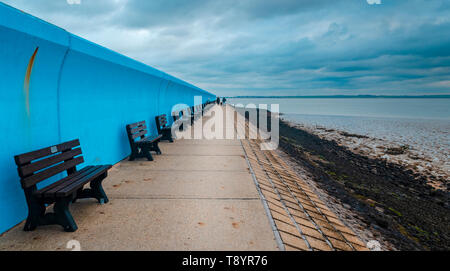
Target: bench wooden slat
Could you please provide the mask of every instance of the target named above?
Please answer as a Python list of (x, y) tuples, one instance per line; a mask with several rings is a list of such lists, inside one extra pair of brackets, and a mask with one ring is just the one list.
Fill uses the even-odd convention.
[(171, 113), (173, 120), (175, 121), (181, 118), (182, 116), (182, 111), (175, 111)]
[(63, 163), (54, 166), (42, 171), (38, 173), (25, 178), (21, 180), (23, 188), (27, 188), (41, 181), (49, 178), (68, 169), (72, 168), (84, 162), (84, 160), (82, 156), (80, 156), (73, 159)]
[(144, 130), (140, 132), (139, 133), (133, 134), (130, 136), (134, 139), (135, 139), (139, 137), (145, 136), (147, 133), (147, 132), (148, 131)]
[(83, 171), (82, 173), (75, 176), (68, 176), (66, 180), (64, 182), (60, 182), (59, 184), (48, 190), (44, 192), (43, 197), (47, 198), (51, 198), (56, 197), (56, 193), (61, 190), (80, 179), (83, 178), (96, 170), (99, 166), (93, 166), (88, 169)]
[(80, 143), (78, 139), (77, 139), (70, 141), (57, 145), (51, 147), (47, 147), (42, 149), (30, 152), (15, 156), (15, 160), (17, 165), (20, 166), (24, 164), (28, 163), (34, 160), (42, 158), (53, 154), (57, 152), (60, 152), (65, 151), (78, 146), (80, 145)]
[(82, 154), (81, 148), (77, 148), (69, 151), (66, 151), (54, 156), (49, 157), (32, 163), (31, 164), (27, 164), (19, 168), (19, 174), (22, 178), (23, 177), (30, 175), (34, 172), (41, 170), (50, 166), (69, 159), (81, 154)]
[(156, 123), (157, 126), (162, 127), (166, 126), (167, 122), (168, 124), (167, 118), (165, 114), (161, 115), (155, 117)]
[(44, 197), (45, 193), (65, 183), (70, 180), (79, 176), (87, 174), (94, 166), (87, 166), (82, 169), (68, 176), (67, 176), (60, 180), (55, 182), (54, 183), (43, 188), (35, 192), (36, 196), (40, 197)]
[(142, 143), (152, 143), (158, 140), (163, 136), (161, 135), (156, 135), (158, 136), (153, 136), (147, 137), (138, 142), (136, 142), (137, 144)]
[(131, 129), (137, 126), (140, 126), (145, 124), (145, 121), (139, 121), (141, 122), (137, 122), (132, 124), (128, 124), (127, 127)]
[(141, 125), (143, 126), (140, 126), (136, 128), (131, 129), (130, 131), (133, 135), (134, 134), (143, 130), (146, 130), (147, 126), (145, 125)]
[(71, 183), (71, 184), (56, 192), (56, 197), (64, 197), (74, 192), (80, 187), (87, 183), (96, 178), (108, 170), (112, 166), (108, 165), (104, 165), (106, 166), (99, 166), (97, 167), (87, 175)]

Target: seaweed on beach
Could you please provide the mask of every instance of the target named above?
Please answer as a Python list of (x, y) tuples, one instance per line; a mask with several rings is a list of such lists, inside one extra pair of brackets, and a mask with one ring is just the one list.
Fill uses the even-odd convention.
[(386, 149), (385, 152), (386, 154), (395, 155), (400, 155), (405, 153), (410, 147), (407, 145), (402, 145), (404, 146), (396, 147), (391, 147)]
[[(336, 199), (356, 213), (363, 227), (369, 229), (375, 236), (380, 235), (399, 250), (450, 250), (450, 192), (441, 190), (436, 190), (427, 183), (427, 177), (416, 173), (397, 164), (390, 163), (382, 159), (373, 159), (353, 152), (343, 146), (339, 146), (337, 142), (323, 139), (300, 128), (293, 127), (280, 119), (280, 148), (289, 155), (303, 168), (310, 173), (317, 185), (329, 195)], [(400, 152), (406, 151), (407, 147), (402, 146)], [(269, 110), (268, 119), (272, 116)]]
[[(385, 160), (373, 159), (354, 153), (333, 141), (325, 140), (304, 130), (293, 127), (280, 120), (280, 147), (313, 176), (318, 186), (332, 196), (348, 206), (359, 215), (360, 219), (365, 226), (380, 234), (398, 249), (403, 250), (450, 250), (450, 214), (449, 193), (441, 190), (437, 190), (428, 185), (426, 176), (420, 176), (399, 165), (386, 162)], [(391, 151), (404, 152), (405, 148)]]
[(344, 131), (340, 131), (339, 134), (341, 134), (343, 136), (348, 137), (363, 138), (369, 138), (368, 136), (355, 134), (346, 132)]

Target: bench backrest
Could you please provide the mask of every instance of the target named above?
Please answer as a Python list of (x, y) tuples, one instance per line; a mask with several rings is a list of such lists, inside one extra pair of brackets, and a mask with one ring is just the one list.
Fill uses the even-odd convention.
[(176, 121), (179, 119), (181, 119), (183, 115), (183, 111), (181, 109), (180, 111), (176, 111), (172, 112), (173, 121), (175, 122)]
[(145, 121), (141, 121), (136, 123), (126, 125), (127, 134), (131, 145), (133, 145), (134, 142), (139, 141), (145, 138), (148, 132), (147, 129), (146, 123)]
[(166, 127), (167, 123), (167, 118), (165, 114), (161, 114), (163, 115), (156, 116), (155, 119), (156, 124), (158, 132), (158, 134), (161, 134), (161, 130)]
[(200, 111), (201, 113), (201, 105), (195, 105), (197, 106), (192, 106), (190, 107), (190, 111), (191, 115), (194, 115), (199, 113)]
[(77, 139), (53, 146), (30, 152), (15, 156), (15, 162), (18, 168), (18, 172), (21, 179), (21, 184), (24, 189), (29, 188), (61, 172), (66, 171), (68, 175), (73, 174), (76, 170), (76, 166), (84, 162), (79, 140)]

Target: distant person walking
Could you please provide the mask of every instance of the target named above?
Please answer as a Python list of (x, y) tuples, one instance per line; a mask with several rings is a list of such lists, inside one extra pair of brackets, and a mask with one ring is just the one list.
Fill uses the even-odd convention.
[(222, 99), (222, 103), (225, 104), (226, 102), (226, 98), (224, 96)]
[(220, 103), (220, 97), (217, 97), (216, 102), (219, 106)]

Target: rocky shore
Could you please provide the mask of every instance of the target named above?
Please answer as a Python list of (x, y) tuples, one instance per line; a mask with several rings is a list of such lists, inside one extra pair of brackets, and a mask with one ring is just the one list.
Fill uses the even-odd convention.
[(342, 138), (348, 138), (362, 141), (368, 139), (364, 136), (349, 134), (337, 131), (323, 131), (336, 137), (326, 136), (302, 127), (280, 120), (280, 149), (289, 155), (289, 159), (300, 175), (310, 180), (327, 200), (343, 221), (355, 228), (367, 240), (371, 239), (380, 241), (384, 249), (397, 250), (450, 250), (450, 196), (448, 190), (448, 179), (442, 171), (435, 174), (412, 167), (411, 164), (398, 162), (406, 160), (398, 157), (414, 157), (407, 146), (400, 146), (386, 147), (382, 150), (383, 154), (372, 152), (373, 148), (364, 149), (364, 144), (358, 144), (358, 148), (349, 147)]
[(392, 137), (392, 135), (390, 140), (385, 138), (382, 139), (371, 136), (352, 133), (346, 131), (313, 125), (298, 124), (284, 120), (292, 126), (309, 132), (318, 136), (323, 139), (334, 141), (340, 146), (344, 146), (353, 152), (376, 159), (386, 160), (388, 162), (397, 164), (411, 170), (418, 176), (426, 176), (428, 184), (439, 190), (449, 191), (450, 185), (450, 164), (448, 160), (450, 153), (445, 137), (441, 139), (441, 143), (433, 141), (420, 144), (420, 140), (415, 140), (418, 136), (410, 135), (404, 135), (400, 138)]

